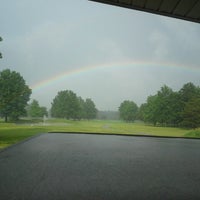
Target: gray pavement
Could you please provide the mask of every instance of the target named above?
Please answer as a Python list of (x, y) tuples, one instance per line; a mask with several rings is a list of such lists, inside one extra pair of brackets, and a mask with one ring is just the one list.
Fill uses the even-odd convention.
[(3, 200), (62, 200), (107, 200), (160, 199), (169, 200), (190, 199), (200, 199), (200, 140), (188, 139), (153, 138), (145, 137), (123, 136), (99, 135), (50, 133), (38, 136), (0, 152), (0, 199)]

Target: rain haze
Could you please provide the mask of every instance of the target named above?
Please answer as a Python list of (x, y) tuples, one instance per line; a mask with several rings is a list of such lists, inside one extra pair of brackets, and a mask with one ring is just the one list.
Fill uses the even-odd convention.
[(3, 55), (3, 59), (0, 60), (0, 71), (7, 68), (19, 72), (24, 78), (32, 91), (31, 99), (35, 99), (39, 101), (40, 105), (50, 108), (53, 99), (60, 90), (71, 90), (83, 98), (90, 98), (95, 102), (96, 106), (99, 110), (117, 110), (121, 102), (125, 100), (130, 100), (134, 101), (139, 105), (145, 102), (147, 97), (154, 94), (165, 84), (175, 90), (179, 90), (186, 82), (192, 82), (196, 85), (200, 85), (200, 24), (146, 13), (93, 2), (85, 0), (33, 0), (22, 0), (18, 1), (8, 0), (1, 0), (0, 25), (1, 23), (0, 34), (3, 39), (0, 45), (0, 51)]

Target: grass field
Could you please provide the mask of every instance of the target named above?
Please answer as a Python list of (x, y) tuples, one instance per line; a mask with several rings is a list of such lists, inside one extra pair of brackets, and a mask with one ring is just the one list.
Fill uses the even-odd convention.
[(49, 132), (78, 132), (99, 133), (122, 134), (126, 134), (135, 135), (133, 134), (142, 135), (166, 136), (177, 137), (196, 137), (200, 138), (200, 129), (192, 130), (188, 130), (179, 128), (161, 127), (156, 127), (139, 122), (131, 123), (127, 123), (120, 121), (73, 121), (58, 119), (53, 119), (45, 121), (45, 123), (37, 121), (23, 121), (17, 124), (11, 123), (6, 123), (0, 122), (0, 149), (16, 143), (24, 139), (37, 134)]

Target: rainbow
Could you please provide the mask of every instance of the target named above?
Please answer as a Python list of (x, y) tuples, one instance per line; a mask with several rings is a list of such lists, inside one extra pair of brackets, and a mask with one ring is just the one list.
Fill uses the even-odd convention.
[(199, 68), (196, 66), (186, 66), (178, 64), (170, 63), (163, 63), (159, 62), (157, 63), (153, 62), (135, 61), (130, 61), (126, 62), (110, 63), (94, 65), (78, 68), (71, 70), (65, 71), (56, 75), (40, 81), (30, 86), (33, 91), (39, 90), (45, 88), (54, 84), (58, 82), (62, 82), (63, 81), (67, 78), (71, 76), (76, 76), (81, 75), (85, 73), (94, 72), (100, 70), (106, 70), (112, 68), (128, 68), (126, 67), (135, 68), (147, 67), (151, 68), (154, 67), (158, 68), (162, 67), (167, 68), (179, 69), (190, 70), (194, 70), (200, 72)]

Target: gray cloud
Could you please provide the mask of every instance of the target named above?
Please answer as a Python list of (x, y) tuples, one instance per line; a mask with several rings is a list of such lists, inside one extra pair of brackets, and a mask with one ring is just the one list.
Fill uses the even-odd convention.
[[(52, 100), (58, 91), (66, 89), (70, 89), (84, 98), (90, 97), (95, 101), (99, 109), (103, 109), (116, 110), (121, 102), (125, 99), (135, 100), (138, 105), (144, 102), (147, 96), (156, 92), (163, 84), (167, 84), (175, 90), (177, 90), (185, 83), (191, 81), (200, 86), (200, 60), (199, 56), (200, 48), (200, 28), (199, 24), (184, 21), (106, 5), (83, 0), (77, 1), (68, 1), (60, 0), (56, 1), (50, 0), (46, 1), (42, 0), (23, 0), (16, 2), (9, 0), (2, 3), (2, 12), (0, 13), (1, 35), (4, 39), (0, 46), (1, 51), (4, 57), (0, 62), (0, 69), (10, 68), (21, 73), (29, 85), (35, 85), (43, 80), (48, 80), (57, 75), (78, 69), (88, 66), (121, 64), (121, 67), (110, 67), (66, 76), (62, 81), (56, 81), (40, 89), (33, 89), (32, 98), (36, 98), (43, 105), (49, 107)], [(128, 62), (137, 63), (135, 62), (147, 63), (143, 65), (126, 66)], [(157, 63), (155, 66), (151, 63)]]

